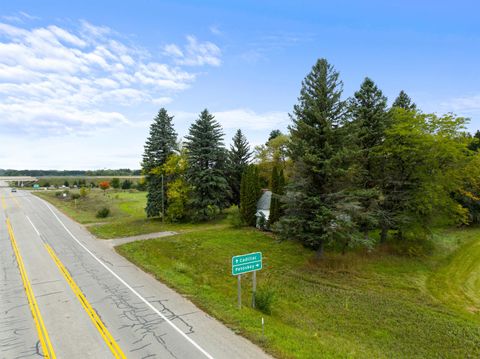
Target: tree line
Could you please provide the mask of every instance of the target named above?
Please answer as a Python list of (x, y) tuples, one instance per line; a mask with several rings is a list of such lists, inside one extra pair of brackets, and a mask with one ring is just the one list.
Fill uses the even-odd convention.
[(34, 177), (51, 176), (136, 176), (141, 175), (141, 169), (130, 170), (132, 169), (112, 169), (90, 170), (22, 170), (4, 169), (0, 169), (0, 176), (30, 176)]
[(468, 119), (450, 114), (440, 115), (423, 113), (403, 90), (389, 107), (385, 95), (370, 78), (366, 78), (351, 98), (344, 99), (342, 82), (338, 71), (324, 59), (319, 59), (303, 81), (297, 103), (293, 108), (287, 135), (273, 129), (265, 145), (257, 146), (253, 153), (241, 129), (236, 132), (229, 150), (224, 145), (222, 127), (206, 109), (191, 126), (184, 142), (179, 142), (171, 118), (163, 107), (151, 126), (145, 149), (142, 166), (146, 179), (148, 194), (146, 212), (149, 217), (164, 214), (169, 220), (208, 220), (232, 204), (240, 206), (240, 212), (245, 224), (256, 225), (256, 203), (264, 187), (273, 191), (269, 217), (265, 224), (282, 238), (295, 239), (317, 251), (319, 258), (327, 245), (344, 251), (355, 246), (371, 246), (390, 239), (405, 242), (421, 243), (428, 240), (435, 226), (448, 224), (465, 225), (480, 222), (480, 154), (480, 131), (473, 136), (465, 130)]

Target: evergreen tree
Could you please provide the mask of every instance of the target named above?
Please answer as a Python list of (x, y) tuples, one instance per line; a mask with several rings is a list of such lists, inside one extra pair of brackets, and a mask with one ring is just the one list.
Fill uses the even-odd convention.
[(261, 193), (260, 182), (259, 176), (258, 169), (256, 165), (251, 164), (247, 166), (243, 174), (241, 179), (240, 206), (240, 212), (243, 220), (247, 225), (251, 226), (255, 226), (256, 221), (257, 203)]
[(272, 140), (282, 135), (282, 132), (280, 130), (276, 129), (277, 130), (272, 130), (270, 133), (267, 143)]
[(272, 195), (270, 207), (269, 224), (271, 226), (279, 220), (283, 213), (281, 203), (281, 197), (284, 193), (285, 180), (283, 172), (283, 169), (277, 170), (279, 169), (275, 166), (272, 171), (271, 184), (271, 189)]
[(147, 204), (145, 210), (148, 217), (152, 217), (160, 215), (162, 208), (162, 197), (163, 199), (163, 206), (167, 205), (166, 191), (168, 184), (164, 179), (164, 191), (162, 194), (162, 167), (166, 162), (168, 157), (177, 150), (177, 136), (172, 123), (173, 116), (169, 116), (165, 108), (161, 108), (150, 127), (150, 133), (145, 144), (142, 166), (143, 173), (145, 174), (147, 190)]
[(396, 107), (401, 108), (407, 110), (416, 110), (416, 104), (412, 102), (411, 98), (402, 90), (401, 90), (398, 96), (395, 100), (392, 106), (392, 107)]
[(360, 172), (357, 177), (358, 179), (358, 187), (362, 190), (355, 192), (362, 208), (362, 214), (359, 225), (367, 240), (368, 238), (368, 233), (377, 222), (375, 219), (379, 213), (378, 200), (379, 191), (384, 181), (384, 171), (385, 165), (383, 156), (379, 156), (379, 148), (385, 140), (385, 132), (389, 125), (390, 119), (389, 113), (387, 110), (387, 99), (371, 79), (366, 77), (359, 90), (354, 95), (350, 102), (350, 112), (352, 117), (351, 128), (356, 137), (358, 148), (358, 162), (360, 166)]
[(200, 115), (196, 122), (192, 124), (186, 137), (186, 148), (188, 152), (188, 156), (187, 179), (192, 189), (189, 206), (192, 212), (192, 218), (195, 220), (206, 220), (211, 218), (226, 206), (229, 193), (228, 183), (225, 176), (226, 152), (223, 142), (223, 133), (220, 125), (209, 112), (205, 109)]
[(478, 129), (468, 145), (468, 147), (470, 150), (478, 152), (480, 149), (480, 132)]
[(240, 187), (242, 174), (250, 161), (252, 154), (250, 150), (250, 145), (240, 129), (238, 129), (232, 140), (232, 144), (228, 153), (228, 170), (229, 174), (228, 179), (231, 190), (232, 204), (239, 205), (240, 203)]
[(293, 125), (289, 128), (291, 133), (290, 152), (293, 161), (294, 170), (285, 198), (285, 216), (278, 222), (276, 228), (282, 237), (300, 240), (306, 245), (316, 250), (318, 258), (322, 256), (324, 244), (334, 239), (341, 231), (340, 221), (349, 221), (349, 216), (341, 213), (337, 210), (335, 193), (340, 191), (345, 171), (343, 147), (344, 132), (341, 127), (346, 107), (345, 102), (341, 98), (343, 84), (339, 79), (339, 73), (324, 59), (319, 59), (302, 83), (298, 104), (294, 106), (294, 110), (292, 115)]

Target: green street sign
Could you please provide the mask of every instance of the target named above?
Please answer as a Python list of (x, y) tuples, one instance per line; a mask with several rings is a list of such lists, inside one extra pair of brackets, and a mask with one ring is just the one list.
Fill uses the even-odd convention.
[(238, 275), (254, 271), (261, 270), (262, 268), (262, 252), (256, 252), (254, 253), (246, 254), (232, 257), (232, 275)]
[(33, 188), (39, 188), (40, 187), (39, 184), (35, 184), (34, 183)]

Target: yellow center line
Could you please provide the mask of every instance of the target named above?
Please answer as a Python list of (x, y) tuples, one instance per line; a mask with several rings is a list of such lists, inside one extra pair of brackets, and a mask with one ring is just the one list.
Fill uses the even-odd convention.
[(44, 245), (55, 263), (78, 299), (89, 316), (95, 326), (110, 349), (115, 358), (125, 359), (126, 357), (121, 349), (100, 318), (97, 313), (90, 304), (63, 264), (57, 256), (54, 251), (49, 245), (45, 243)]
[(6, 206), (5, 198), (3, 197), (1, 197), (2, 206), (5, 211), (7, 207)]
[(48, 333), (46, 329), (32, 289), (24, 265), (23, 260), (20, 254), (9, 218), (7, 218), (7, 227), (11, 242), (17, 261), (23, 283), (26, 292), (29, 305), (35, 324), (38, 334), (44, 357), (48, 359), (55, 359), (56, 357)]

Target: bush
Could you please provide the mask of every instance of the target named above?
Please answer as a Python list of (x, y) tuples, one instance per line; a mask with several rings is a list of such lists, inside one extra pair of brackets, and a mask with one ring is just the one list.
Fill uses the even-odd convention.
[(98, 218), (104, 218), (108, 217), (110, 213), (110, 209), (107, 207), (103, 207), (97, 211), (96, 216)]
[(115, 190), (116, 189), (120, 188), (120, 179), (118, 178), (114, 178), (110, 181), (111, 184), (111, 188), (112, 186)]
[(58, 191), (56, 192), (55, 193), (56, 198), (57, 197), (61, 197), (63, 192), (59, 191)]
[(257, 309), (263, 313), (270, 315), (271, 313), (271, 308), (274, 300), (275, 294), (274, 296), (274, 291), (269, 289), (258, 289), (255, 293), (255, 303), (256, 309)]
[(82, 187), (79, 192), (80, 196), (83, 198), (87, 197), (88, 193), (88, 192), (87, 188), (83, 187)]
[(80, 194), (78, 193), (73, 193), (71, 196), (71, 198), (75, 200), (75, 199), (79, 199), (80, 198)]
[(121, 187), (124, 191), (125, 190), (131, 189), (133, 182), (127, 179), (123, 181)]
[(244, 223), (239, 209), (237, 205), (232, 205), (228, 211), (228, 217), (227, 215), (228, 222), (232, 227), (237, 228), (244, 226)]
[(136, 189), (139, 191), (146, 191), (147, 189), (146, 181), (143, 179), (142, 179), (138, 181), (136, 185)]

